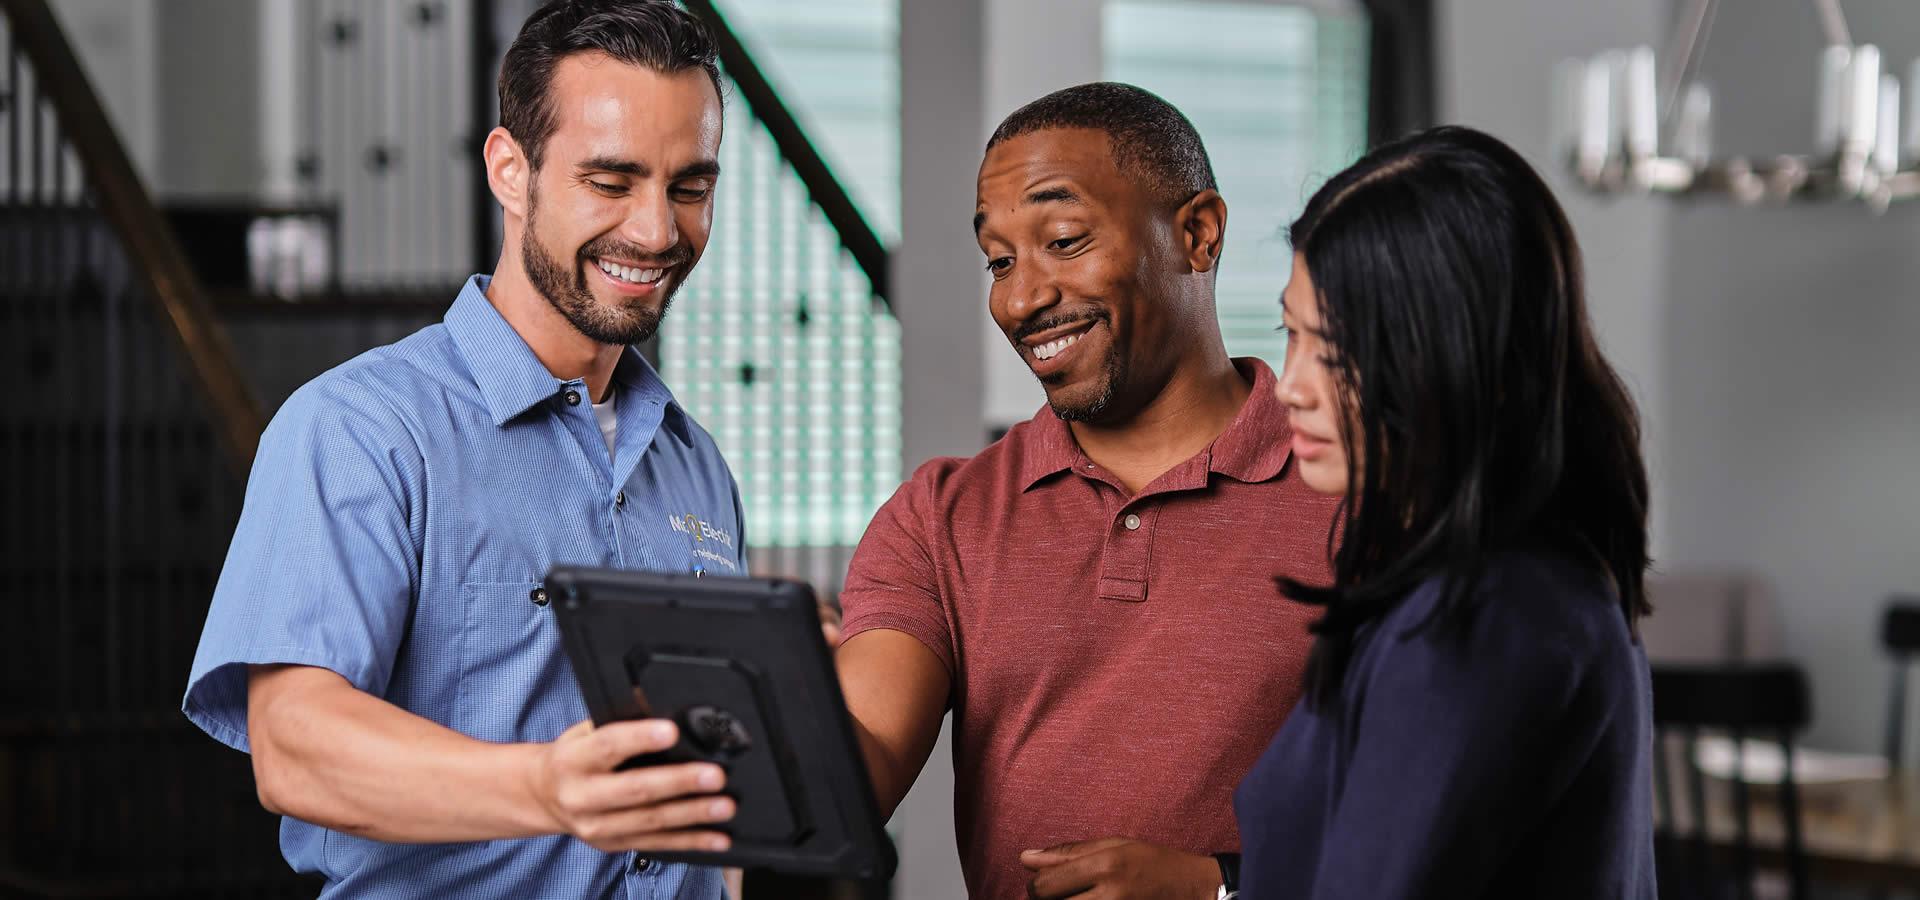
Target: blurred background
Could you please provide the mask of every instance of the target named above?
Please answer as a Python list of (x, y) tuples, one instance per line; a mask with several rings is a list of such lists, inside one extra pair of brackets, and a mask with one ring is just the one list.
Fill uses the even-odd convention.
[[(713, 432), (741, 481), (756, 571), (805, 578), (831, 594), (873, 510), (928, 456), (973, 453), (1042, 404), (1041, 393), (985, 313), (985, 279), (968, 224), (981, 147), (1002, 116), (1044, 92), (1095, 79), (1127, 80), (1163, 95), (1189, 115), (1206, 141), (1232, 214), (1218, 310), (1230, 351), (1280, 361), (1277, 301), (1290, 261), (1281, 231), (1320, 182), (1379, 140), (1442, 121), (1476, 125), (1515, 145), (1555, 185), (1585, 247), (1591, 307), (1606, 349), (1641, 403), (1654, 482), (1658, 614), (1647, 627), (1649, 652), (1676, 680), (1661, 720), (1675, 727), (1661, 773), (1662, 824), (1682, 857), (1762, 895), (1875, 896), (1920, 884), (1920, 798), (1903, 763), (1904, 656), (1920, 641), (1898, 598), (1920, 589), (1920, 202), (1894, 200), (1920, 146), (1920, 85), (1904, 75), (1920, 51), (1920, 5), (1900, 0), (1838, 3), (1532, 0), (687, 0), (721, 37), (730, 99), (714, 240), (649, 352), (683, 404)], [(478, 167), (478, 142), (497, 119), (492, 77), (531, 0), (0, 0), (0, 570), (9, 589), (0, 665), (0, 896), (312, 896), (278, 858), (276, 821), (258, 808), (246, 759), (193, 730), (176, 709), (260, 428), (290, 391), (336, 363), (439, 320), (467, 273), (490, 271), (499, 248), (498, 212)], [(1847, 167), (1846, 128), (1828, 46), (1871, 45), (1909, 92), (1878, 120), (1897, 148), (1859, 155), (1868, 181), (1793, 180), (1779, 153)], [(903, 858), (893, 897), (960, 898), (946, 739), (890, 828)], [(1712, 145), (1669, 148), (1683, 80), (1710, 88), (1711, 111), (1687, 119)], [(1659, 104), (1642, 109), (1640, 71), (1607, 51), (1644, 46), (1658, 50)], [(1636, 116), (1650, 108), (1660, 121), (1654, 145), (1636, 145)], [(1743, 182), (1737, 154), (1786, 171)], [(1697, 157), (1682, 184), (1653, 157)]]

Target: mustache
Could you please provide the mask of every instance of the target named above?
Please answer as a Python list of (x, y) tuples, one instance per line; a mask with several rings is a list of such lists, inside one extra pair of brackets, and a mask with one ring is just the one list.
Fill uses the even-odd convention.
[(1085, 322), (1110, 322), (1110, 314), (1103, 310), (1096, 310), (1082, 313), (1052, 315), (1026, 323), (1015, 329), (1010, 338), (1014, 343), (1019, 343), (1036, 334), (1064, 326)]
[(627, 242), (608, 237), (595, 240), (582, 247), (579, 253), (581, 259), (608, 257), (632, 262), (643, 268), (674, 268), (682, 266), (690, 262), (692, 255), (691, 247), (684, 242), (675, 245), (663, 253), (654, 253)]

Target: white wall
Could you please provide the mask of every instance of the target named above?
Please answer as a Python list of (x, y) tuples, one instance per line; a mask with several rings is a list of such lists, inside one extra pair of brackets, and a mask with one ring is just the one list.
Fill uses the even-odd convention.
[(150, 185), (158, 196), (190, 198), (250, 195), (258, 190), (266, 179), (261, 150), (261, 7), (248, 0), (167, 0), (157, 5), (157, 63), (159, 131), (155, 174)]
[[(1899, 207), (1881, 218), (1856, 205), (1739, 209), (1720, 202), (1646, 198), (1596, 198), (1579, 191), (1547, 157), (1550, 67), (1562, 57), (1643, 43), (1661, 46), (1675, 11), (1669, 0), (1442, 0), (1442, 118), (1479, 126), (1511, 142), (1546, 173), (1566, 206), (1585, 248), (1593, 310), (1606, 350), (1633, 386), (1647, 420), (1648, 453), (1655, 475), (1656, 567), (1671, 572), (1734, 568), (1758, 575), (1781, 604), (1786, 656), (1807, 665), (1815, 688), (1814, 743), (1853, 750), (1878, 746), (1887, 666), (1876, 648), (1877, 616), (1887, 592), (1920, 590), (1920, 361), (1912, 346), (1919, 333), (1920, 206)], [(1816, 21), (1802, 4), (1724, 4), (1703, 61), (1703, 79), (1716, 86), (1716, 146), (1722, 152), (1803, 152), (1811, 146), (1814, 57), (1820, 44)], [(1856, 39), (1880, 43), (1898, 72), (1920, 51), (1920, 7), (1885, 0), (1847, 4)]]
[[(902, 3), (900, 12), (901, 126), (901, 242), (893, 257), (893, 307), (902, 328), (903, 471), (910, 472), (929, 457), (972, 454), (986, 444), (981, 412), (985, 381), (977, 342), (966, 337), (979, 334), (983, 297), (969, 223), (985, 99), (985, 0), (943, 0), (939, 3)], [(918, 781), (892, 819), (901, 861), (894, 895), (915, 900), (942, 900), (965, 897), (955, 852), (950, 737), (944, 730)]]
[[(1439, 120), (1478, 127), (1510, 143), (1544, 174), (1563, 204), (1581, 242), (1588, 275), (1588, 299), (1602, 345), (1639, 402), (1649, 440), (1646, 445), (1656, 498), (1663, 496), (1667, 469), (1659, 438), (1666, 424), (1665, 363), (1661, 348), (1664, 283), (1662, 265), (1668, 230), (1667, 204), (1655, 200), (1596, 198), (1581, 192), (1549, 158), (1552, 67), (1561, 59), (1607, 48), (1659, 43), (1667, 22), (1664, 0), (1440, 0), (1438, 7)], [(1653, 513), (1656, 550), (1665, 540), (1666, 505), (1657, 503)]]
[[(1815, 704), (1814, 743), (1862, 750), (1877, 749), (1884, 724), (1887, 663), (1877, 649), (1879, 612), (1890, 591), (1920, 592), (1920, 303), (1920, 203), (1877, 216), (1856, 204), (1752, 210), (1717, 204), (1675, 204), (1666, 259), (1665, 353), (1671, 421), (1663, 440), (1671, 468), (1669, 556), (1675, 565), (1735, 567), (1754, 571), (1771, 585), (1780, 602), (1787, 655), (1809, 666)], [(1703, 78), (1716, 87), (1717, 145), (1729, 152), (1805, 151), (1812, 143), (1815, 55), (1822, 43), (1812, 13), (1796, 4), (1723, 4), (1717, 38), (1703, 60)], [(1920, 5), (1894, 0), (1846, 3), (1854, 40), (1878, 43), (1902, 78), (1920, 50)]]
[(157, 78), (158, 44), (156, 0), (59, 0), (51, 5), (89, 79), (121, 137), (137, 171), (151, 184), (155, 175), (160, 141), (159, 91)]
[(247, 0), (57, 0), (52, 5), (148, 190), (161, 197), (199, 197), (240, 194), (258, 190), (264, 178), (260, 139), (262, 122), (259, 6)]

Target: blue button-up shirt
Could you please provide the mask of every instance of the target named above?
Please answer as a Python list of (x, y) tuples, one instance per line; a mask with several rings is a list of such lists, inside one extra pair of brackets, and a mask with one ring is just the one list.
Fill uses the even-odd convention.
[[(183, 703), (184, 713), (214, 738), (247, 751), (247, 664), (296, 664), (330, 668), (365, 692), (475, 738), (493, 742), (548, 741), (588, 715), (549, 608), (533, 599), (545, 573), (556, 564), (729, 573), (745, 571), (738, 490), (710, 436), (681, 409), (646, 361), (629, 348), (614, 371), (618, 427), (611, 459), (584, 382), (555, 379), (487, 299), (485, 277), (469, 280), (442, 323), (353, 359), (301, 388), (281, 408), (262, 437), (238, 526), (212, 602)], [(287, 818), (281, 830), (282, 852), (295, 869), (326, 876), (325, 897), (552, 897), (717, 898), (724, 894), (719, 871), (605, 854), (569, 836), (436, 845), (386, 844)]]

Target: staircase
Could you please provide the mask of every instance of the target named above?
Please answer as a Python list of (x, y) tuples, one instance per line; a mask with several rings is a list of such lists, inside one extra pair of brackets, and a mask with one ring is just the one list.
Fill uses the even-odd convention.
[(238, 510), (244, 470), (262, 418), (211, 308), (138, 180), (43, 0), (4, 0), (0, 10), (0, 289), (0, 382), (9, 386), (0, 405), (0, 470), (7, 473), (0, 511), (0, 575), (14, 600), (0, 676), (0, 894), (72, 897), (311, 897), (317, 884), (290, 871), (278, 858), (276, 821), (257, 806), (247, 759), (212, 745), (177, 714), (178, 699), (202, 619)]

